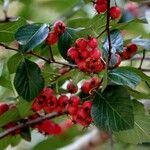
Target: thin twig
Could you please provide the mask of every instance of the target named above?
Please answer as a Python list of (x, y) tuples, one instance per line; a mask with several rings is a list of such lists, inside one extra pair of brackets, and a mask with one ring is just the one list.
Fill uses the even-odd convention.
[(55, 61), (52, 51), (51, 46), (49, 46), (49, 48), (50, 60), (54, 62)]
[(30, 120), (26, 122), (22, 123), (19, 124), (14, 127), (11, 128), (4, 131), (0, 133), (0, 139), (1, 139), (10, 134), (16, 130), (21, 129), (25, 127), (27, 127), (41, 122), (45, 120), (50, 119), (57, 117), (61, 115), (65, 115), (63, 114), (59, 114), (55, 112), (48, 114), (44, 116), (42, 116), (33, 120)]
[(147, 51), (143, 50), (143, 56), (140, 63), (139, 68), (140, 70), (142, 67), (142, 65), (144, 61), (146, 52)]
[(111, 48), (112, 48), (110, 34), (110, 27), (109, 29), (110, 23), (110, 0), (108, 0), (107, 3), (107, 15), (106, 28), (108, 40), (109, 49), (108, 52), (108, 62), (107, 64), (108, 66), (111, 58)]
[(106, 29), (104, 30), (96, 37), (97, 39), (102, 35), (105, 33)]
[[(70, 67), (73, 68), (78, 67), (76, 65), (62, 62), (57, 61), (53, 60), (51, 60), (51, 61), (37, 54), (32, 51), (25, 53), (29, 55), (35, 56), (35, 57), (45, 61), (46, 62), (50, 64), (53, 63), (53, 64), (57, 64)], [(13, 50), (14, 51), (19, 52), (18, 49), (10, 47), (2, 43), (0, 43), (0, 47), (1, 46), (9, 50)]]

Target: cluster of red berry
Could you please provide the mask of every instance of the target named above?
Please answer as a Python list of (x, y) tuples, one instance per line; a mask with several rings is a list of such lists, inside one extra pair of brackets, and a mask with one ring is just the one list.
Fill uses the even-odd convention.
[[(95, 8), (97, 12), (97, 13), (101, 14), (99, 13), (103, 13), (107, 11), (107, 0), (96, 0), (96, 2), (94, 2)], [(120, 17), (121, 15), (121, 9), (119, 7), (115, 6), (114, 6), (110, 8), (110, 15), (111, 19), (116, 19)]]
[(130, 43), (132, 44), (126, 45), (128, 46), (124, 48), (123, 51), (124, 52), (119, 53), (123, 61), (124, 60), (132, 58), (137, 51), (138, 48), (136, 44)]
[(72, 96), (69, 98), (68, 96), (64, 95), (60, 95), (58, 99), (56, 97), (54, 94), (54, 91), (50, 88), (45, 88), (34, 101), (32, 107), (33, 110), (37, 112), (37, 111), (44, 110), (45, 113), (56, 112), (61, 114), (62, 113), (66, 113), (72, 116), (72, 119), (74, 123), (77, 123), (82, 125), (85, 127), (87, 127), (92, 121), (92, 119), (90, 115), (90, 112), (92, 105), (91, 101), (86, 101), (82, 104), (81, 105), (81, 100), (79, 96)]
[(113, 69), (119, 66), (122, 60), (126, 60), (132, 58), (135, 53), (136, 53), (137, 49), (137, 45), (132, 43), (128, 45), (126, 45), (128, 46), (124, 48), (123, 51), (118, 53), (118, 52), (114, 54), (111, 54), (111, 57), (109, 63), (109, 68), (112, 69)]
[(83, 71), (90, 73), (97, 73), (103, 70), (105, 66), (105, 65), (102, 59), (101, 58), (101, 52), (98, 48), (98, 43), (97, 39), (92, 37), (88, 37), (88, 39), (82, 38), (77, 39), (75, 43), (75, 46), (68, 49), (67, 55), (75, 62), (80, 70)]
[(60, 35), (64, 32), (66, 28), (65, 24), (61, 21), (60, 20), (56, 22), (55, 22), (53, 27), (53, 31), (49, 32), (47, 39), (46, 37), (46, 42), (48, 45), (52, 45), (56, 43), (57, 42)]
[[(39, 132), (45, 135), (57, 135), (61, 133), (62, 133), (62, 129), (60, 125), (55, 123), (50, 120), (46, 119), (48, 120), (45, 120), (37, 124), (30, 126), (34, 129), (38, 129)], [(41, 117), (38, 113), (35, 114), (30, 116), (29, 119), (29, 120), (33, 120), (38, 118)]]
[(87, 95), (92, 93), (93, 90), (98, 88), (101, 84), (101, 81), (98, 77), (94, 76), (96, 77), (92, 77), (91, 79), (84, 81), (84, 82), (81, 87), (81, 91), (85, 94), (87, 94)]

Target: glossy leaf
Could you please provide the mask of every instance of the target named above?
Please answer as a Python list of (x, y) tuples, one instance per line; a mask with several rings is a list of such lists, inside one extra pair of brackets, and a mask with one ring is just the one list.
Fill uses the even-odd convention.
[(44, 86), (44, 80), (42, 76), (41, 71), (37, 64), (34, 63), (34, 62), (27, 60), (29, 59), (24, 59), (18, 66), (15, 77), (14, 81), (14, 85), (19, 95), (25, 99), (25, 100), (30, 101), (34, 99), (39, 93), (43, 88)]
[(106, 130), (111, 132), (114, 131), (119, 131), (124, 130), (131, 129), (135, 126), (134, 125), (133, 106), (130, 96), (127, 91), (123, 86), (115, 85), (111, 85), (113, 86), (108, 86), (104, 91), (103, 93), (97, 92), (97, 93), (94, 99), (91, 113), (94, 123), (98, 128), (102, 128)]
[[(120, 31), (118, 30), (114, 30), (110, 32), (111, 43), (112, 47), (111, 51), (112, 53), (121, 52), (123, 49), (123, 37)], [(109, 48), (108, 39), (106, 38), (104, 43), (103, 47), (108, 53)]]
[(139, 76), (135, 73), (131, 71), (126, 70), (128, 69), (122, 68), (120, 66), (120, 68), (112, 70), (113, 71), (109, 72), (108, 76), (111, 82), (112, 82), (119, 85), (130, 86), (128, 87), (134, 88), (139, 84), (141, 80), (140, 76)]
[(71, 46), (77, 37), (76, 34), (77, 31), (76, 30), (71, 28), (67, 28), (65, 32), (59, 37), (58, 44), (58, 48), (61, 55), (64, 59), (69, 60), (68, 55), (67, 57), (67, 52), (68, 50)]
[(37, 46), (45, 40), (49, 32), (49, 29), (47, 25), (45, 24), (30, 24), (23, 26), (20, 28), (18, 30), (15, 35), (15, 37), (18, 42), (20, 46), (20, 48), (19, 48), (22, 53), (24, 53), (30, 50), (31, 50)]

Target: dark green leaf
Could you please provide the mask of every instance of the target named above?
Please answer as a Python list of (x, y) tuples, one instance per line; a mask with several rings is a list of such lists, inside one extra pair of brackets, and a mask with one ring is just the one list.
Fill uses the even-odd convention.
[(150, 115), (146, 115), (145, 113), (144, 106), (140, 103), (138, 101), (134, 101), (134, 115), (135, 119), (134, 124), (134, 129), (129, 130), (125, 131), (120, 131), (122, 132), (115, 133), (115, 136), (120, 140), (127, 143), (137, 144), (146, 142), (150, 142)]
[(139, 76), (135, 73), (131, 71), (126, 70), (128, 69), (122, 68), (121, 67), (116, 69), (115, 69), (110, 72), (109, 72), (108, 76), (111, 82), (115, 83), (115, 84), (128, 86), (132, 88), (134, 88), (139, 84), (141, 80), (140, 76)]
[(67, 52), (68, 50), (71, 46), (75, 40), (76, 38), (76, 33), (77, 31), (76, 30), (71, 28), (67, 28), (65, 32), (59, 37), (58, 44), (58, 48), (61, 55), (64, 59), (68, 60), (69, 59), (67, 55)]
[(127, 91), (123, 86), (116, 85), (112, 85), (107, 87), (102, 94), (99, 92), (97, 92), (96, 96), (95, 96), (92, 108), (92, 110), (91, 114), (93, 119), (96, 126), (112, 132), (113, 131), (118, 131), (125, 130), (133, 128), (134, 124), (133, 107), (132, 102), (130, 98), (130, 96)]
[(25, 127), (21, 129), (21, 134), (20, 132), (21, 137), (27, 141), (29, 141), (30, 143), (31, 139), (31, 135), (30, 128), (29, 127)]
[(34, 99), (39, 93), (43, 88), (44, 86), (44, 80), (42, 76), (41, 71), (37, 64), (34, 63), (34, 62), (27, 60), (29, 59), (24, 59), (18, 66), (15, 77), (14, 81), (14, 85), (19, 95), (23, 97), (25, 100), (29, 100), (29, 101)]
[(20, 48), (19, 48), (22, 53), (24, 53), (30, 50), (31, 50), (37, 46), (45, 40), (49, 32), (49, 29), (47, 25), (45, 24), (29, 24), (31, 25), (27, 25), (20, 27), (22, 28), (19, 28), (15, 35), (16, 40), (17, 40), (20, 45)]
[[(111, 43), (112, 47), (111, 52), (114, 53), (119, 52), (123, 50), (123, 37), (120, 31), (118, 30), (114, 30), (110, 32)], [(109, 48), (108, 39), (106, 38), (104, 43), (103, 47), (108, 53)]]

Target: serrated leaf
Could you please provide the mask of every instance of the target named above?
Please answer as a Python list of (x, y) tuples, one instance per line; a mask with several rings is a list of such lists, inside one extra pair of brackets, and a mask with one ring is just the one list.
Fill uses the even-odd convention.
[(49, 31), (49, 29), (47, 25), (45, 24), (29, 24), (31, 25), (27, 25), (20, 27), (22, 28), (19, 28), (15, 35), (15, 38), (18, 42), (20, 46), (19, 49), (22, 53), (24, 53), (30, 50), (31, 50), (37, 46), (45, 40), (48, 35)]
[(135, 73), (131, 71), (126, 70), (128, 69), (122, 68), (121, 67), (116, 69), (115, 69), (110, 72), (109, 72), (108, 76), (111, 82), (112, 82), (119, 85), (124, 85), (129, 87), (134, 88), (141, 82), (141, 80), (140, 76), (139, 76)]
[[(111, 44), (112, 48), (111, 51), (112, 53), (121, 52), (123, 49), (123, 37), (120, 31), (118, 30), (113, 30), (110, 32)], [(104, 44), (103, 43), (103, 48), (108, 52), (109, 49), (108, 38), (106, 38)]]
[(146, 115), (145, 113), (144, 106), (140, 103), (138, 101), (134, 101), (134, 115), (135, 119), (134, 124), (134, 129), (129, 130), (125, 131), (120, 131), (122, 132), (115, 133), (115, 136), (120, 140), (127, 143), (137, 144), (146, 142), (150, 142), (150, 115)]
[(18, 65), (20, 61), (22, 58), (21, 54), (17, 53), (16, 54), (10, 57), (7, 63), (8, 70), (10, 74), (15, 73)]
[(77, 31), (75, 29), (71, 28), (67, 28), (65, 32), (59, 37), (58, 44), (58, 48), (61, 55), (64, 59), (69, 60), (68, 55), (67, 57), (67, 52), (68, 50), (71, 46), (77, 37), (76, 34)]
[(94, 122), (95, 124), (98, 128), (102, 128), (106, 130), (111, 132), (114, 131), (118, 131), (125, 130), (133, 128), (134, 124), (133, 107), (132, 100), (131, 102), (130, 96), (127, 91), (123, 86), (117, 85), (113, 85), (107, 87), (102, 94), (99, 92), (97, 92), (95, 97), (93, 103), (91, 114)]
[(19, 95), (26, 100), (29, 101), (33, 100), (39, 93), (44, 87), (44, 80), (40, 69), (37, 64), (27, 59), (24, 59), (18, 66), (15, 77), (14, 81), (14, 85)]

